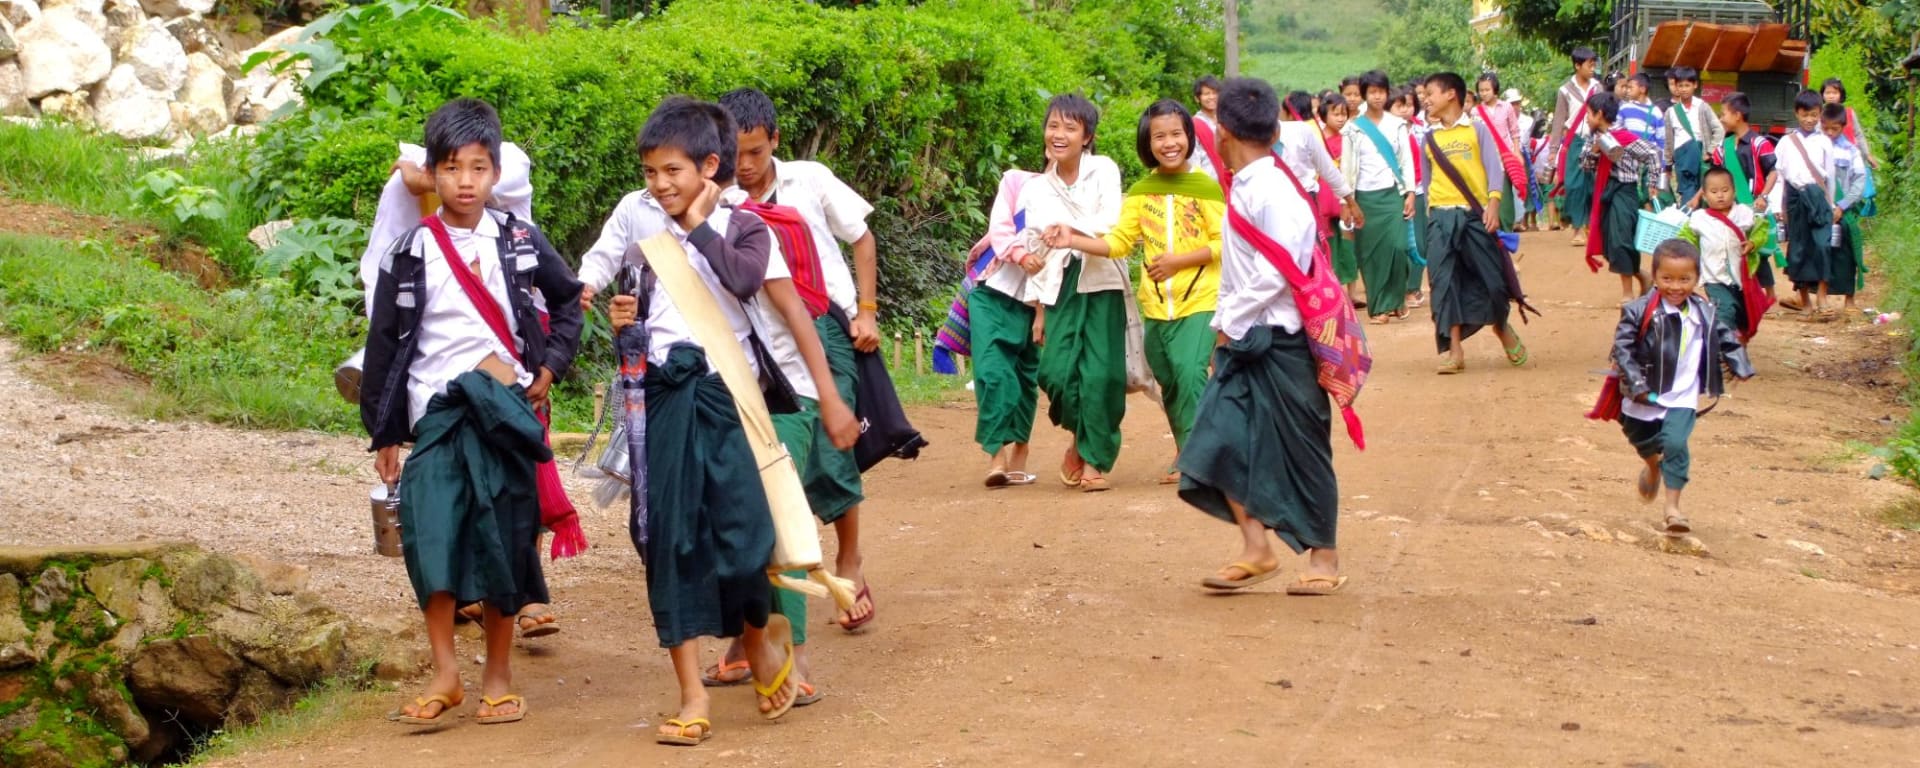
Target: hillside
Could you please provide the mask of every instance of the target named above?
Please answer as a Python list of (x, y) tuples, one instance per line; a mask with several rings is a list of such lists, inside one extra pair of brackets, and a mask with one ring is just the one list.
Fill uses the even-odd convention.
[(1246, 75), (1265, 79), (1280, 90), (1319, 90), (1336, 86), (1340, 78), (1378, 66), (1375, 43), (1381, 21), (1376, 0), (1352, 0), (1332, 4), (1310, 0), (1242, 0), (1242, 71)]

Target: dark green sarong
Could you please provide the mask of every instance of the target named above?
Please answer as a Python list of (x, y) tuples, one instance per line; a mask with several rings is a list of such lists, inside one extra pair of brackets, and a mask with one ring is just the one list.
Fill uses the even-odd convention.
[[(1332, 264), (1337, 279), (1344, 285), (1350, 284), (1360, 276), (1360, 268), (1354, 240), (1350, 237), (1353, 233), (1342, 231), (1338, 219), (1333, 219), (1323, 223), (1327, 230)], [(1369, 294), (1369, 305), (1372, 298)]]
[[(1820, 283), (1829, 281), (1834, 273), (1829, 244), (1833, 222), (1832, 207), (1819, 187), (1796, 188), (1789, 184), (1784, 192), (1788, 242), (1786, 271), (1796, 290), (1815, 291)], [(1829, 283), (1829, 292), (1837, 292), (1837, 288)], [(1850, 289), (1852, 276), (1850, 269), (1847, 274)]]
[(1863, 259), (1862, 236), (1859, 216), (1855, 209), (1847, 209), (1841, 219), (1842, 233), (1841, 246), (1830, 249), (1829, 294), (1852, 296), (1858, 290), (1864, 288), (1866, 270)]
[(1612, 179), (1607, 182), (1601, 202), (1601, 220), (1592, 224), (1600, 231), (1589, 233), (1589, 237), (1600, 235), (1605, 245), (1604, 256), (1610, 272), (1617, 275), (1635, 275), (1639, 273), (1641, 258), (1635, 240), (1640, 202), (1639, 187), (1636, 183)]
[(1686, 204), (1701, 190), (1704, 165), (1703, 156), (1704, 147), (1702, 141), (1694, 140), (1673, 151), (1673, 168), (1674, 184), (1679, 204)]
[[(787, 414), (772, 414), (772, 419), (776, 433), (804, 479), (820, 456), (815, 447), (823, 445), (831, 451), (831, 444), (820, 421), (817, 401), (802, 396), (797, 398), (800, 408), (798, 412)], [(795, 645), (805, 645), (807, 616), (805, 595), (776, 587), (774, 591), (773, 612), (787, 617), (791, 622)], [(804, 571), (792, 571), (785, 574), (794, 578), (804, 580), (807, 575)], [(817, 517), (820, 511), (809, 492), (808, 500)]]
[(1588, 139), (1582, 136), (1575, 136), (1568, 147), (1565, 162), (1564, 197), (1560, 209), (1561, 218), (1576, 228), (1588, 228), (1591, 213), (1591, 205), (1595, 189), (1593, 172), (1585, 167), (1582, 158)]
[(1146, 357), (1154, 378), (1162, 388), (1162, 404), (1178, 450), (1187, 443), (1202, 394), (1209, 378), (1208, 369), (1216, 338), (1211, 322), (1214, 312), (1197, 313), (1170, 321), (1146, 319), (1144, 323)]
[(539, 568), (538, 538), (540, 515), (535, 476), (537, 463), (552, 460), (542, 426), (518, 386), (506, 387), (484, 373), (465, 372), (448, 384), (445, 393), (434, 396), (416, 426), (415, 446), (404, 464), (399, 491), (402, 550), (409, 578), (422, 609), (434, 593), (450, 592), (458, 604), (486, 601), (505, 615), (516, 615), (525, 604), (550, 601)]
[(666, 363), (650, 368), (645, 379), (647, 434), (648, 507), (645, 570), (650, 607), (661, 647), (670, 648), (702, 636), (735, 637), (748, 625), (765, 626), (773, 593), (765, 571), (774, 545), (774, 530), (757, 463), (746, 440), (735, 404), (719, 376), (708, 372), (705, 352), (685, 343), (670, 349)]
[(1364, 218), (1364, 224), (1356, 234), (1357, 259), (1367, 294), (1367, 312), (1370, 317), (1384, 315), (1404, 309), (1410, 264), (1408, 253), (1407, 220), (1403, 217), (1405, 198), (1392, 188), (1379, 190), (1358, 192), (1357, 201)]
[(1102, 473), (1112, 471), (1121, 445), (1120, 425), (1125, 413), (1126, 385), (1126, 293), (1118, 290), (1084, 294), (1076, 292), (1084, 260), (1075, 257), (1067, 265), (1056, 304), (1046, 309), (1038, 379), (1049, 400), (1048, 417), (1053, 424), (1074, 433), (1078, 455)]
[(1485, 225), (1462, 208), (1437, 208), (1432, 211), (1427, 243), (1432, 294), (1431, 309), (1436, 329), (1438, 352), (1445, 353), (1451, 349), (1450, 328), (1461, 325), (1463, 341), (1486, 326), (1504, 327), (1508, 320), (1512, 295), (1506, 279), (1496, 235), (1486, 230)]
[(1739, 334), (1750, 335), (1750, 329), (1746, 328), (1747, 322), (1744, 297), (1741, 287), (1708, 282), (1704, 286), (1706, 295), (1713, 305), (1718, 323)]
[(1206, 388), (1190, 441), (1179, 457), (1181, 499), (1222, 521), (1235, 521), (1228, 500), (1241, 504), (1248, 515), (1276, 533), (1294, 552), (1335, 547), (1339, 495), (1332, 460), (1330, 399), (1317, 382), (1316, 365), (1304, 334), (1261, 325), (1214, 354), (1216, 375)]
[(1035, 310), (1020, 301), (980, 284), (969, 293), (974, 390), (977, 405), (976, 440), (987, 454), (996, 454), (1007, 444), (1024, 444), (1029, 442), (1037, 410), (1037, 383), (1041, 349), (1031, 341)]
[[(824, 523), (833, 523), (863, 501), (863, 487), (858, 465), (851, 449), (841, 450), (835, 448), (825, 430), (815, 428), (811, 462), (795, 464), (800, 468), (807, 499), (814, 514)], [(850, 409), (857, 409), (857, 366), (853, 344), (847, 332), (832, 315), (822, 315), (815, 323), (839, 396)]]

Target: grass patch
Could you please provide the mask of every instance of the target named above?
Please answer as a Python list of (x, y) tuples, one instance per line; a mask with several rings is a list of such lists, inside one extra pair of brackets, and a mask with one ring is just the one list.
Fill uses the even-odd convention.
[(1328, 15), (1328, 4), (1311, 0), (1243, 0), (1242, 47), (1242, 74), (1267, 81), (1283, 94), (1291, 90), (1317, 91), (1336, 87), (1342, 78), (1378, 67), (1377, 43), (1382, 23), (1382, 10), (1374, 0), (1341, 4), (1339, 15)]
[(1920, 498), (1909, 496), (1897, 500), (1889, 504), (1881, 510), (1880, 517), (1883, 522), (1892, 527), (1909, 531), (1920, 532)]
[(244, 754), (281, 748), (300, 743), (316, 732), (338, 723), (352, 721), (379, 722), (387, 691), (366, 686), (347, 679), (334, 679), (314, 688), (287, 709), (270, 712), (254, 725), (214, 731), (194, 751), (193, 758), (182, 765), (188, 768), (210, 765), (220, 760)]
[(32, 353), (106, 353), (147, 378), (153, 391), (138, 406), (150, 418), (196, 417), (236, 425), (282, 429), (354, 430), (359, 428), (357, 411), (333, 394), (330, 369), (358, 347), (365, 330), (361, 317), (345, 308), (276, 293), (268, 283), (213, 294), (137, 255), (97, 243), (0, 234), (0, 326)]

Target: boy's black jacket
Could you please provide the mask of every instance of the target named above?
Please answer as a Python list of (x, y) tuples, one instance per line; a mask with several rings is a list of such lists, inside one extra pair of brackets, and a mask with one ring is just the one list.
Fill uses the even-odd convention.
[[(1678, 367), (1681, 316), (1665, 312), (1655, 315), (1642, 334), (1644, 314), (1653, 309), (1652, 302), (1660, 301), (1657, 292), (1651, 292), (1623, 306), (1613, 343), (1612, 360), (1619, 372), (1622, 395), (1632, 400), (1651, 393), (1663, 393), (1671, 389)], [(1700, 348), (1699, 378), (1702, 392), (1717, 399), (1724, 391), (1723, 366), (1743, 380), (1755, 374), (1745, 350), (1731, 329), (1717, 321), (1712, 304), (1698, 295), (1689, 295), (1687, 310), (1701, 318), (1706, 333)]]
[[(424, 262), (414, 254), (414, 241), (426, 235), (424, 226), (396, 242), (383, 259), (373, 299), (360, 403), (362, 423), (371, 438), (371, 451), (412, 440), (406, 386), (426, 299), (423, 293)], [(508, 294), (526, 369), (537, 375), (541, 366), (550, 369), (556, 382), (565, 376), (578, 350), (584, 314), (577, 302), (583, 287), (567, 264), (538, 228), (507, 213), (488, 209), (502, 232), (498, 240), (503, 271), (509, 276)], [(545, 299), (551, 330), (543, 329), (531, 294), (536, 287)]]

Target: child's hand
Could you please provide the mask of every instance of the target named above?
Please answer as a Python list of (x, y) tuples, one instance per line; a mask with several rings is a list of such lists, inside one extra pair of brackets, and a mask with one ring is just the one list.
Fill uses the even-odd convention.
[(596, 292), (594, 288), (590, 286), (583, 286), (580, 296), (579, 303), (583, 312), (590, 311)]
[(704, 179), (702, 188), (682, 216), (682, 226), (689, 231), (704, 223), (718, 207), (721, 190), (719, 186), (710, 179)]
[(1043, 345), (1045, 342), (1045, 327), (1044, 312), (1037, 312), (1032, 327), (1032, 340), (1035, 345)]
[(834, 392), (823, 392), (823, 396), (819, 402), (822, 425), (835, 448), (843, 451), (853, 447), (860, 435), (860, 425), (854, 413)]
[(401, 464), (398, 444), (378, 449), (376, 453), (375, 469), (382, 482), (391, 487), (398, 483), (400, 478)]
[(436, 191), (432, 175), (419, 165), (405, 160), (395, 161), (392, 167), (392, 171), (399, 173), (402, 181), (409, 193), (416, 197), (421, 197)]
[(1016, 251), (1017, 262), (1026, 273), (1030, 275), (1038, 273), (1045, 265), (1045, 258), (1023, 249)]
[(1743, 242), (1742, 249), (1742, 255), (1744, 256), (1751, 255), (1757, 248), (1756, 244), (1750, 240), (1748, 240)]
[(1070, 226), (1063, 224), (1056, 223), (1045, 228), (1042, 232), (1041, 239), (1049, 248), (1069, 248), (1074, 233)]
[(1483, 208), (1482, 221), (1488, 232), (1498, 235), (1500, 224), (1498, 209), (1498, 205), (1491, 207)]
[(1415, 213), (1415, 194), (1409, 192), (1405, 197), (1405, 201), (1403, 207), (1403, 219), (1409, 221), (1413, 220)]
[(637, 318), (638, 304), (637, 297), (623, 294), (614, 296), (609, 304), (608, 314), (613, 330), (617, 333), (626, 327), (635, 323)]
[(1172, 279), (1180, 268), (1176, 263), (1174, 255), (1169, 253), (1150, 259), (1146, 263), (1146, 270), (1149, 277), (1155, 281), (1164, 281)]
[(554, 376), (550, 368), (542, 366), (534, 380), (525, 391), (528, 402), (533, 405), (538, 406), (546, 404), (549, 392)]

